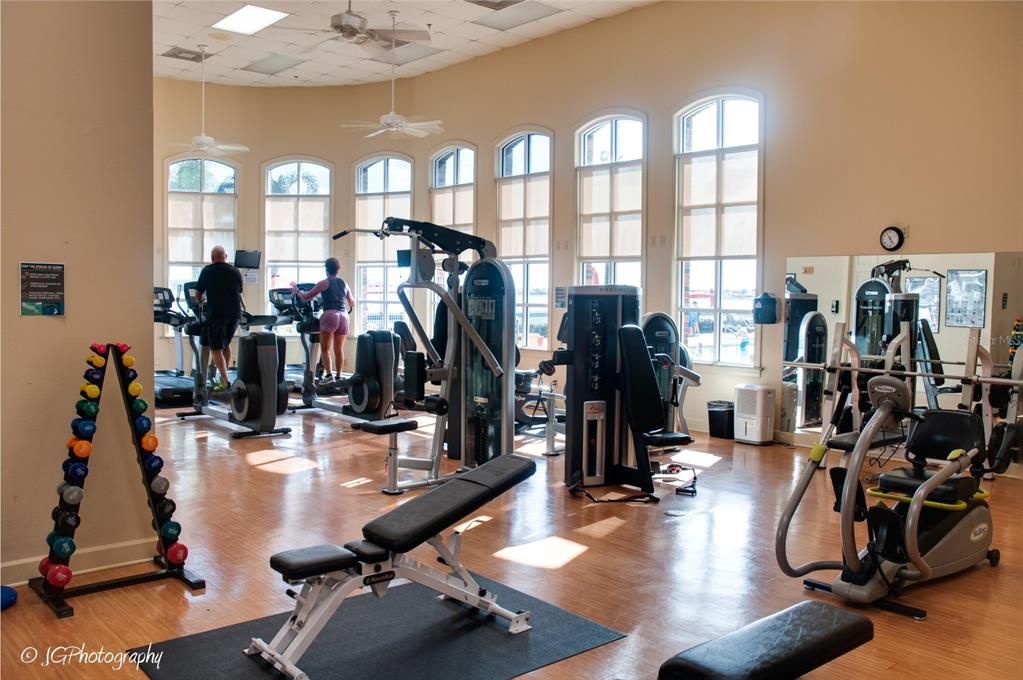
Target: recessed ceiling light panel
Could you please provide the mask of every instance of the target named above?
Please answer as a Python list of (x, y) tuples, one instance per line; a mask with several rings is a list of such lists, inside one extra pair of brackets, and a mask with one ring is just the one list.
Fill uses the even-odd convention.
[(545, 17), (561, 12), (561, 9), (548, 6), (538, 2), (529, 1), (516, 4), (484, 16), (472, 22), (476, 24), (503, 31), (532, 22)]
[(214, 24), (212, 28), (248, 35), (252, 35), (285, 18), (289, 14), (252, 5), (245, 5), (240, 9)]

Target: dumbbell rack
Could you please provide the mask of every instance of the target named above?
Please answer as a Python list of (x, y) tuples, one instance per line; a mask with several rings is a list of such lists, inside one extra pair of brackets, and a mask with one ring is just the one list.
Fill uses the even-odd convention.
[[(29, 579), (29, 587), (61, 618), (74, 616), (74, 609), (66, 602), (67, 598), (168, 578), (178, 579), (194, 590), (205, 588), (205, 581), (184, 568), (188, 549), (178, 541), (180, 525), (170, 520), (176, 506), (166, 495), (168, 482), (159, 475), (163, 462), (154, 452), (159, 441), (149, 433), (152, 422), (144, 415), (149, 405), (141, 398), (142, 386), (136, 380), (138, 373), (133, 367), (134, 359), (127, 353), (130, 347), (122, 343), (95, 343), (89, 347), (93, 353), (85, 360), (89, 366), (80, 392), (82, 399), (75, 405), (79, 417), (72, 421), (73, 437), (68, 440), (68, 458), (64, 464), (64, 480), (58, 489), (59, 504), (53, 509), (54, 531), (46, 538), (51, 550), (40, 564), (41, 577)], [(152, 559), (160, 568), (156, 571), (92, 583), (72, 588), (65, 587), (72, 575), (68, 564), (75, 549), (73, 538), (80, 521), (78, 511), (84, 495), (84, 486), (103, 386), (111, 360), (115, 363), (118, 382), (152, 519), (152, 526), (158, 535), (157, 554)], [(55, 568), (60, 569), (55, 580), (63, 580), (62, 584), (54, 586), (47, 574)]]

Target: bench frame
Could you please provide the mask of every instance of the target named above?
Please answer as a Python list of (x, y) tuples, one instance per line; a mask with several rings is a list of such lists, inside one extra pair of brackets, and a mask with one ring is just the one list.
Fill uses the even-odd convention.
[(360, 562), (350, 568), (318, 575), (304, 579), (302, 589), (295, 597), (296, 603), (294, 611), (271, 641), (267, 643), (259, 638), (253, 638), (245, 653), (251, 656), (258, 655), (293, 680), (309, 680), (307, 676), (296, 664), (350, 593), (367, 585), (375, 596), (382, 597), (394, 579), (403, 578), (439, 593), (441, 597), (462, 602), (484, 613), (494, 615), (509, 621), (509, 633), (516, 634), (530, 629), (528, 611), (514, 612), (497, 605), (495, 595), (480, 585), (460, 562), (461, 532), (454, 531), (446, 544), (438, 533), (426, 541), (437, 553), (439, 562), (450, 570), (446, 573), (433, 569), (405, 554), (391, 553), (387, 559), (374, 563)]

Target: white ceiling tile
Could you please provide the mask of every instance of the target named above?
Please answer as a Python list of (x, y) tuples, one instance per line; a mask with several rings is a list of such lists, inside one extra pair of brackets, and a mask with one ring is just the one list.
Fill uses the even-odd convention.
[(600, 18), (632, 9), (632, 6), (622, 4), (614, 0), (599, 0), (583, 2), (571, 8), (570, 11), (593, 18)]
[(209, 26), (223, 19), (223, 15), (215, 12), (212, 12), (205, 8), (204, 3), (190, 3), (187, 5), (179, 5), (162, 11), (160, 15), (161, 19), (203, 26)]
[(463, 46), (469, 42), (468, 38), (449, 35), (445, 33), (438, 32), (431, 35), (431, 41), (427, 44), (439, 49), (450, 49)]
[(472, 21), (495, 11), (469, 2), (456, 2), (434, 9), (435, 13), (465, 21)]
[(509, 29), (508, 32), (519, 38), (519, 43), (524, 38), (529, 40), (555, 32), (559, 30), (558, 26), (553, 26), (549, 24), (544, 24), (537, 21), (525, 24)]
[(439, 14), (435, 12), (425, 12), (417, 18), (417, 23), (425, 29), (432, 31), (442, 31), (451, 26), (457, 25), (465, 22), (464, 20)]
[[(195, 49), (198, 43), (209, 44), (212, 55), (209, 64), (213, 81), (260, 86), (294, 86), (387, 81), (391, 71), (385, 55), (339, 41), (325, 41), (332, 33), (294, 31), (283, 28), (328, 28), (330, 17), (345, 10), (347, 0), (257, 0), (257, 5), (289, 13), (288, 18), (252, 36), (221, 32), (228, 40), (211, 39), (212, 23), (244, 6), (244, 0), (189, 0), (182, 2), (158, 0), (154, 4), (153, 50), (156, 56), (173, 46)], [(651, 0), (531, 0), (551, 7), (567, 10), (504, 32), (468, 22), (493, 14), (492, 10), (461, 0), (353, 0), (352, 10), (366, 16), (371, 26), (386, 27), (390, 20), (386, 13), (390, 8), (400, 11), (398, 23), (431, 30), (433, 40), (421, 44), (443, 51), (411, 62), (398, 70), (399, 77), (410, 77), (466, 60), (640, 5)], [(306, 61), (283, 74), (270, 77), (237, 69), (274, 54), (301, 58)], [(154, 75), (198, 81), (199, 66), (188, 62), (154, 56)]]
[(192, 1), (183, 3), (187, 5), (196, 4), (200, 5), (203, 10), (225, 16), (231, 14), (240, 9), (247, 3), (240, 0), (199, 0), (198, 2)]
[(500, 49), (495, 46), (482, 41), (475, 41), (468, 45), (454, 51), (457, 53), (474, 56), (477, 56), (489, 53)]
[(508, 47), (513, 45), (522, 43), (523, 41), (521, 37), (509, 31), (500, 32), (495, 35), (486, 38), (481, 42), (486, 42), (501, 48)]
[(564, 11), (557, 14), (539, 19), (536, 23), (557, 27), (559, 29), (564, 29), (573, 27), (590, 22), (592, 18), (569, 11)]
[(481, 40), (495, 35), (501, 32), (495, 29), (471, 23), (470, 21), (447, 29), (446, 28), (445, 33), (456, 37), (466, 38), (472, 40)]

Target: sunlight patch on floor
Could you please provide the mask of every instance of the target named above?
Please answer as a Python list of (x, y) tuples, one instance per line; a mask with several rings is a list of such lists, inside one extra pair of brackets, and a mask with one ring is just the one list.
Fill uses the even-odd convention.
[(340, 484), (341, 487), (348, 488), (354, 488), (363, 485), (372, 481), (370, 478), (365, 477), (361, 477)]
[(573, 533), (577, 533), (594, 538), (603, 538), (609, 535), (627, 523), (625, 519), (617, 517), (609, 517), (575, 529), (574, 528)]
[(318, 468), (318, 463), (302, 457), (290, 457), (257, 466), (258, 470), (284, 475), (307, 471)]
[(673, 455), (669, 458), (673, 463), (677, 463), (683, 465), (704, 468), (710, 468), (721, 460), (721, 456), (689, 449), (685, 449)]
[(521, 545), (508, 547), (493, 554), (496, 558), (532, 567), (554, 570), (561, 568), (588, 550), (588, 546), (555, 536), (545, 538)]

